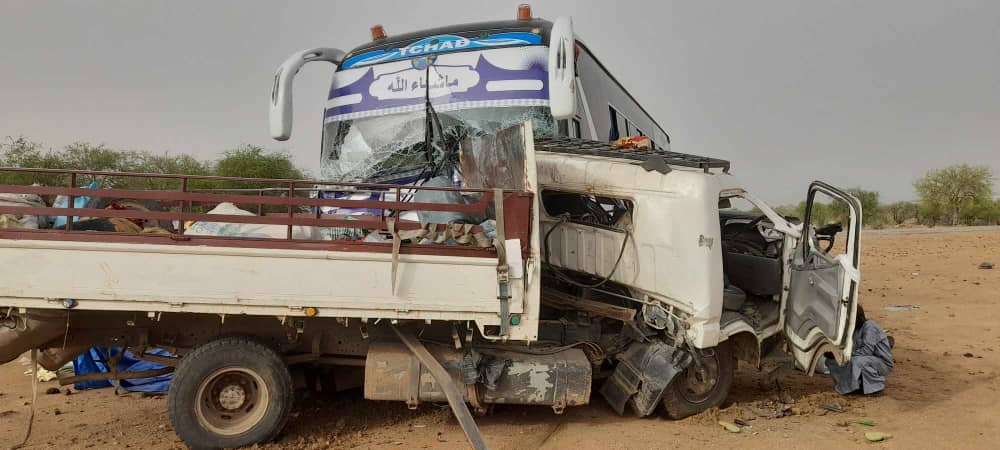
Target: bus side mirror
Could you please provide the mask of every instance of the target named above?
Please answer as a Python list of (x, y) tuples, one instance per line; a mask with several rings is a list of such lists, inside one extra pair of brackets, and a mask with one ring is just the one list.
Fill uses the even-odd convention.
[(556, 19), (553, 24), (550, 34), (550, 43), (548, 59), (549, 102), (552, 116), (557, 120), (574, 118), (576, 112), (575, 73), (575, 40), (572, 28), (572, 23), (569, 17), (563, 16)]
[(278, 69), (275, 75), (272, 89), (269, 116), (270, 133), (273, 138), (280, 141), (288, 140), (291, 134), (293, 112), (292, 103), (293, 79), (304, 64), (315, 61), (324, 61), (339, 65), (346, 53), (340, 50), (329, 48), (316, 48), (298, 52), (289, 57)]

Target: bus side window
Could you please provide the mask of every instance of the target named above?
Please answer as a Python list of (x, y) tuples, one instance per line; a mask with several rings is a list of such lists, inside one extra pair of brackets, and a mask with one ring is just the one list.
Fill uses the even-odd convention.
[(636, 136), (637, 129), (635, 124), (614, 108), (614, 106), (609, 105), (611, 124), (611, 131), (609, 135), (609, 139), (611, 141), (627, 137)]
[(581, 122), (579, 118), (574, 118), (570, 120), (557, 120), (557, 135), (573, 138), (582, 138), (581, 129)]
[(609, 105), (610, 117), (610, 123), (611, 123), (608, 140), (612, 141), (616, 140), (620, 138), (620, 130), (618, 124), (618, 114), (614, 107)]

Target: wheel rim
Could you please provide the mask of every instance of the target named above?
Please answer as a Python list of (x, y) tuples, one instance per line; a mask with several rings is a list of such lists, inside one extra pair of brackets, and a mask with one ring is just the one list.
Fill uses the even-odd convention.
[(198, 401), (195, 410), (195, 414), (201, 426), (212, 433), (229, 436), (243, 433), (254, 427), (266, 414), (269, 402), (269, 391), (261, 376), (249, 369), (238, 367), (230, 367), (216, 370), (199, 385), (197, 397)]
[(681, 384), (680, 395), (687, 401), (691, 403), (701, 403), (709, 399), (719, 383), (720, 375), (719, 363), (717, 353), (710, 354), (712, 355), (703, 354), (700, 358), (700, 364), (697, 360), (695, 364), (686, 369), (681, 380)]

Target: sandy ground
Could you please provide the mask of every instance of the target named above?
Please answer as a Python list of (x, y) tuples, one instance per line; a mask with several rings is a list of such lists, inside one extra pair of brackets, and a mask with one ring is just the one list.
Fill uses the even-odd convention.
[[(657, 417), (644, 419), (616, 416), (597, 394), (591, 406), (571, 409), (559, 417), (546, 408), (502, 407), (478, 421), (491, 448), (628, 449), (665, 448), (835, 448), (854, 447), (899, 448), (996, 448), (1000, 423), (1000, 351), (1000, 269), (977, 270), (982, 261), (1000, 262), (1000, 229), (964, 230), (960, 232), (937, 231), (932, 233), (882, 232), (864, 234), (862, 301), (870, 316), (896, 337), (896, 368), (889, 378), (886, 396), (878, 398), (843, 397), (833, 394), (831, 381), (825, 376), (806, 377), (795, 372), (782, 378), (781, 388), (760, 385), (761, 374), (754, 368), (743, 366), (725, 407), (678, 422)], [(301, 398), (294, 417), (276, 443), (260, 447), (266, 449), (319, 448), (467, 448), (463, 434), (448, 410), (431, 405), (410, 412), (401, 404), (363, 401), (360, 392), (349, 392), (334, 398)], [(165, 397), (119, 396), (106, 390), (40, 395), (33, 436), (26, 448), (143, 448), (160, 449), (183, 448), (167, 421)], [(0, 367), (0, 448), (21, 440), (28, 417), (31, 382), (23, 366), (15, 362)], [(737, 434), (726, 433), (716, 421), (743, 418), (752, 426)], [(882, 443), (867, 443), (863, 432), (877, 430), (894, 436)], [(757, 416), (772, 409), (789, 409), (792, 415), (771, 419)], [(917, 305), (921, 308), (910, 311), (884, 311), (886, 305)], [(841, 413), (827, 412), (817, 406), (834, 403), (846, 410)], [(874, 427), (859, 425), (860, 420), (874, 423)], [(42, 392), (56, 383), (43, 383)]]

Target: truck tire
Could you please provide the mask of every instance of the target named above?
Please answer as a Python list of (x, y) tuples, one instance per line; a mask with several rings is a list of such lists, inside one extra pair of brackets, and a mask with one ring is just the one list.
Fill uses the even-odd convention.
[(294, 389), (287, 365), (274, 350), (248, 337), (225, 337), (202, 345), (183, 357), (174, 376), (168, 395), (168, 410), (172, 426), (179, 437), (192, 449), (209, 449), (236, 448), (270, 441), (281, 431), (288, 419), (294, 399)]
[(675, 377), (664, 393), (662, 401), (666, 416), (671, 419), (681, 419), (720, 405), (725, 401), (731, 387), (737, 362), (730, 346), (725, 342), (716, 347), (703, 351), (702, 355), (703, 365), (701, 369), (695, 367), (694, 363)]

